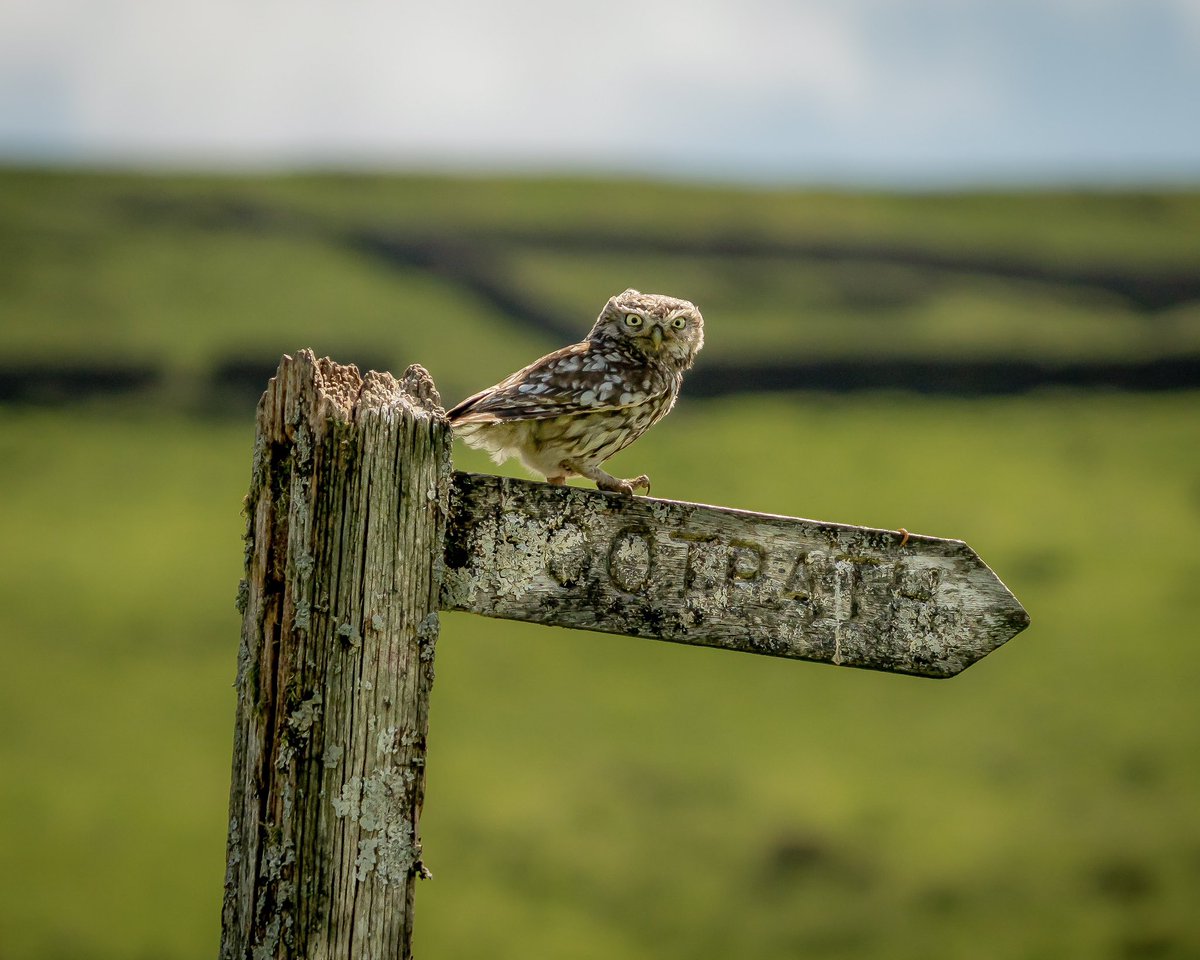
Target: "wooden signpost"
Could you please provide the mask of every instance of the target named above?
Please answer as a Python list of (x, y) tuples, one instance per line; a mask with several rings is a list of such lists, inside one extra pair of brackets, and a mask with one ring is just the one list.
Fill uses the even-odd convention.
[(415, 881), (425, 875), (417, 826), (424, 795), (425, 748), (439, 609), (932, 677), (952, 677), (1028, 626), (1028, 616), (1012, 594), (966, 544), (956, 541), (452, 471), (450, 431), (429, 374), (413, 366), (402, 377), (358, 371), (303, 352), (284, 358), (261, 401), (247, 514), (246, 578), (239, 593), (242, 621), (221, 958), (410, 957)]

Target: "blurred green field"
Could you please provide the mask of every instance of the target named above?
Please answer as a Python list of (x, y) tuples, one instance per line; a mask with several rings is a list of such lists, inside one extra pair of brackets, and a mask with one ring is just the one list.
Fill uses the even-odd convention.
[[(346, 238), (347, 229), (388, 229), (415, 236), (452, 235), (469, 244), (486, 235), (487, 268), (532, 303), (561, 319), (563, 330), (584, 333), (606, 298), (627, 286), (686, 295), (714, 317), (703, 362), (873, 356), (1077, 360), (1141, 359), (1200, 352), (1200, 299), (1146, 311), (1110, 291), (1062, 282), (867, 260), (735, 257), (619, 249), (620, 238), (694, 241), (711, 238), (871, 247), (1028, 264), (1033, 269), (1200, 274), (1200, 192), (906, 196), (722, 190), (648, 183), (365, 177), (198, 178), (63, 174), (0, 170), (0, 356), (6, 361), (144, 362), (166, 370), (168, 397), (197, 392), (212, 365), (242, 357), (273, 359), (298, 344), (365, 365), (400, 366), (420, 357), (448, 395), (460, 396), (562, 343), (542, 330), (517, 326), (479, 295), (440, 272), (372, 259)], [(530, 243), (538, 228), (615, 237), (618, 250), (590, 252)]]
[[(1200, 945), (1194, 910), (1200, 891), (1200, 728), (1194, 703), (1200, 669), (1194, 622), (1200, 528), (1200, 438), (1195, 397), (1060, 396), (979, 402), (768, 398), (687, 405), (624, 458), (628, 469), (648, 469), (665, 495), (968, 538), (1032, 611), (1034, 627), (951, 683), (916, 680), (447, 615), (435, 692), (425, 837), (435, 880), (419, 888), (417, 937), (420, 956), (1085, 957), (1138, 954), (1194, 956)], [(241, 499), (248, 473), (250, 426), (98, 411), (5, 413), (0, 425), (5, 550), (0, 560), (5, 662), (0, 698), (4, 870), (0, 890), (0, 943), (3, 957), (210, 957), (217, 939), (232, 708)]]
[[(988, 400), (799, 394), (689, 401), (686, 389), (678, 411), (614, 463), (615, 473), (649, 472), (658, 495), (967, 539), (1028, 607), (1034, 625), (960, 678), (935, 682), (446, 614), (434, 694), (424, 838), (433, 879), (417, 889), (416, 951), (421, 958), (902, 958), (1183, 958), (1200, 956), (1200, 710), (1196, 620), (1200, 559), (1200, 395), (1046, 392)], [(242, 557), (240, 504), (249, 480), (252, 416), (198, 417), (153, 397), (50, 409), (0, 406), (0, 770), (0, 960), (213, 957), (218, 943), (238, 623), (234, 600)], [(209, 196), (214, 181), (5, 173), (0, 194), (0, 347), (9, 356), (140, 355), (166, 361), (181, 375), (247, 346), (279, 353), (308, 343), (325, 352), (393, 344), (392, 363), (426, 362), (449, 398), (493, 380), (552, 343), (498, 322), (485, 306), (421, 273), (406, 278), (307, 239), (125, 222), (120, 193)], [(1058, 257), (1195, 263), (1196, 199), (1036, 196), (1013, 199), (772, 195), (619, 184), (284, 178), (220, 182), (223, 190), (337, 219), (538, 224), (646, 215), (650, 202), (699, 229), (717, 222), (791, 235), (804, 229), (1006, 249), (1020, 243)], [(524, 253), (512, 260), (520, 280), (565, 310), (638, 266)], [(923, 349), (1026, 349), (1010, 317), (985, 330), (913, 307), (913, 323), (934, 325)], [(809, 333), (773, 323), (767, 304), (743, 327), (756, 350), (810, 348)], [(1105, 352), (1089, 339), (1089, 313), (1076, 309), (1069, 331), (1029, 330), (1040, 351)], [(705, 353), (731, 349), (736, 318), (696, 294), (712, 333)], [(849, 354), (867, 333), (848, 316), (812, 335)], [(688, 296), (696, 264), (665, 263)], [(1136, 332), (1154, 350), (1176, 350), (1157, 327)], [(479, 455), (456, 446), (459, 468), (492, 469)], [(779, 299), (806, 281), (780, 270)]]

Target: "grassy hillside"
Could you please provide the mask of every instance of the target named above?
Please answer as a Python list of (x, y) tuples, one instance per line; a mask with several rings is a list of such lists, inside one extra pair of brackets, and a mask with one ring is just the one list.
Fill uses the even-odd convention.
[[(728, 191), (661, 184), (361, 178), (202, 179), (67, 175), (0, 171), (0, 298), (7, 320), (0, 328), (0, 356), (7, 362), (143, 362), (160, 367), (177, 392), (198, 390), (197, 379), (222, 362), (247, 358), (270, 363), (282, 351), (303, 345), (369, 366), (400, 366), (419, 358), (449, 395), (460, 395), (585, 332), (606, 298), (627, 286), (689, 296), (709, 316), (708, 348), (700, 363), (852, 357), (1079, 359), (1149, 358), (1200, 352), (1200, 293), (1146, 307), (1104, 281), (1120, 274), (1136, 284), (1200, 284), (1200, 194), (900, 196)], [(363, 237), (381, 232), (419, 245), (441, 237), (430, 262), (386, 260), (364, 248)], [(546, 317), (548, 328), (506, 314), (469, 281), (481, 279), (503, 288), (527, 313)], [(740, 244), (759, 250), (751, 256), (721, 253)]]
[[(1033, 627), (959, 678), (940, 683), (447, 614), (438, 651), (424, 836), (434, 880), (418, 887), (416, 944), (419, 957), (694, 959), (1192, 957), (1200, 955), (1200, 792), (1196, 586), (1200, 581), (1200, 395), (1043, 391), (1000, 400), (927, 399), (900, 394), (762, 395), (698, 401), (685, 390), (679, 410), (613, 464), (615, 473), (649, 472), (659, 495), (967, 539), (1029, 608)], [(544, 327), (520, 326), (456, 274), (371, 256), (352, 240), (364, 230), (466, 238), (482, 270), (581, 333), (606, 295), (631, 284), (694, 297), (707, 314), (706, 359), (815, 355), (1105, 357), (1193, 352), (1200, 340), (1197, 302), (1151, 308), (1089, 286), (869, 260), (723, 256), (695, 252), (697, 236), (913, 250), (1092, 270), (1185, 276), (1200, 271), (1200, 195), (859, 196), (718, 190), (650, 184), (377, 178), (165, 178), (0, 172), (0, 352), (6, 362), (136, 359), (161, 365), (171, 379), (155, 393), (52, 410), (0, 405), (0, 908), (0, 959), (211, 958), (218, 942), (238, 620), (234, 606), (253, 425), (248, 408), (222, 418), (189, 416), (180, 400), (225, 358), (277, 354), (301, 345), (379, 367), (425, 362), (449, 399), (488, 383), (562, 340)], [(534, 231), (629, 233), (631, 251), (546, 245)], [(647, 252), (632, 241), (652, 235), (693, 243), (692, 252)], [(455, 448), (458, 467), (492, 469), (477, 453)]]
[(976, 245), (996, 253), (1027, 253), (1044, 258), (1078, 262), (1196, 265), (1200, 260), (1193, 241), (1200, 224), (1200, 192), (1055, 191), (900, 194), (733, 188), (629, 180), (457, 177), (411, 177), (323, 174), (263, 177), (61, 173), (35, 170), (4, 170), (3, 208), (5, 220), (40, 210), (36, 218), (49, 228), (83, 227), (112, 206), (114, 198), (140, 198), (145, 202), (194, 201), (216, 210), (224, 200), (287, 210), (342, 224), (370, 220), (409, 227), (454, 229), (500, 227), (507, 229), (580, 227), (602, 230), (619, 228), (661, 236), (725, 233), (782, 238), (801, 236), (842, 239), (862, 243), (887, 240), (946, 250)]

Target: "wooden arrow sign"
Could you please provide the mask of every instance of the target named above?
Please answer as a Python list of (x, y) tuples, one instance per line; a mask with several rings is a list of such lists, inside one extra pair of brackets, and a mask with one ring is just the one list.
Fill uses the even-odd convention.
[(668, 500), (623, 496), (459, 471), (453, 475), (441, 607), (489, 616), (938, 678), (954, 676), (1028, 626), (1027, 612), (977, 554), (962, 541), (903, 535), (890, 531), (821, 522)]

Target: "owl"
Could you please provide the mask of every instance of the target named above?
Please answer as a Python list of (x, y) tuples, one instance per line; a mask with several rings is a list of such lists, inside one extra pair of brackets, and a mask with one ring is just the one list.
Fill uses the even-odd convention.
[(600, 490), (630, 495), (651, 489), (648, 475), (619, 480), (605, 472), (600, 465), (627, 446), (670, 412), (676, 402), (684, 372), (690, 368), (703, 344), (703, 319), (697, 307), (687, 300), (629, 289), (608, 300), (586, 339), (546, 355), (493, 386), (463, 400), (448, 413), (455, 434), (471, 446), (488, 451), (497, 463), (516, 456), (528, 469), (557, 485), (576, 475), (594, 481)]

